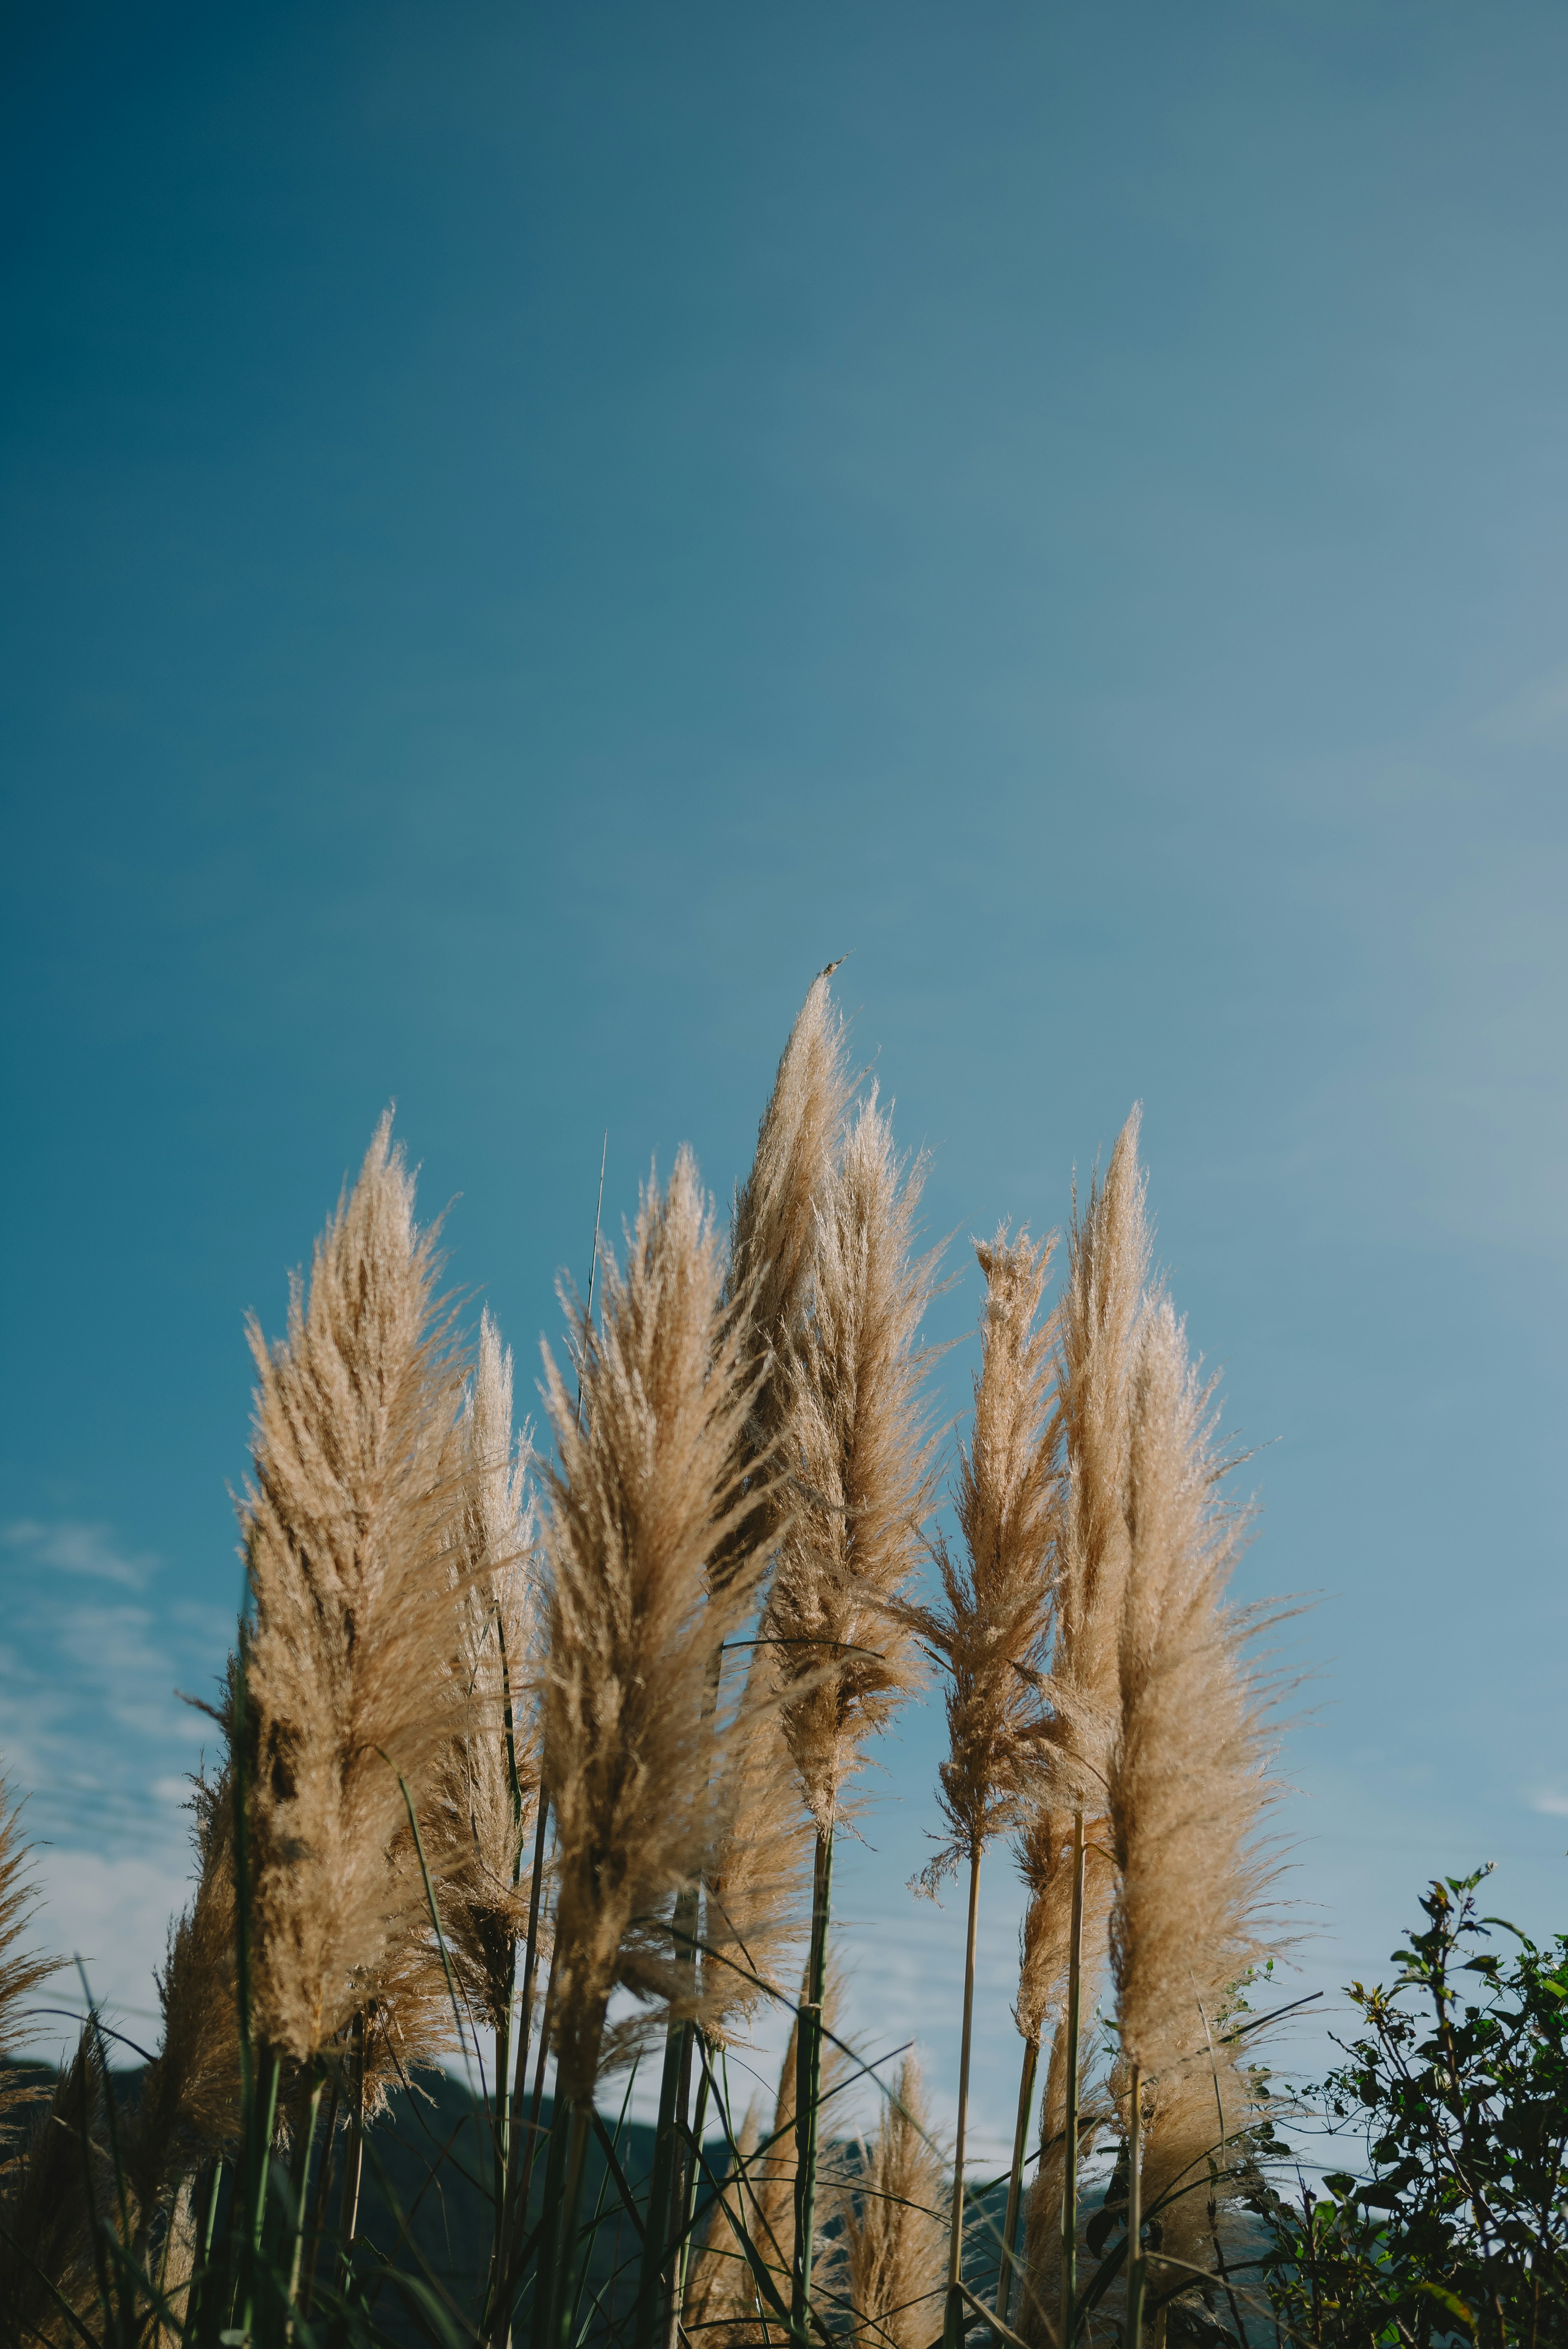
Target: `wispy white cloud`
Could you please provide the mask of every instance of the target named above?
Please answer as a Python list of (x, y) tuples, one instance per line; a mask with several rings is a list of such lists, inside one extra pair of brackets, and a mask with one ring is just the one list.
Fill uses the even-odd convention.
[(46, 1522), (21, 1518), (0, 1529), (0, 1540), (9, 1548), (23, 1552), (34, 1565), (70, 1575), (99, 1578), (136, 1589), (143, 1588), (158, 1563), (151, 1555), (129, 1556), (114, 1541), (111, 1529), (104, 1524), (66, 1519)]
[[(11, 1573), (5, 1640), (0, 1643), (0, 1751), (10, 1785), (27, 1793), (30, 1831), (57, 1842), (109, 1852), (160, 1850), (182, 1841), (181, 1826), (165, 1794), (213, 1741), (213, 1726), (176, 1692), (203, 1689), (222, 1667), (230, 1627), (226, 1616), (204, 1607), (162, 1606), (140, 1586), (155, 1561), (130, 1557), (108, 1527), (65, 1521), (46, 1526), (26, 1520), (3, 1536), (14, 1559), (23, 1555), (42, 1572)], [(119, 1589), (94, 1591), (67, 1578), (92, 1573)]]
[(1568, 1793), (1553, 1790), (1539, 1792), (1532, 1798), (1530, 1807), (1538, 1814), (1550, 1816), (1568, 1816)]

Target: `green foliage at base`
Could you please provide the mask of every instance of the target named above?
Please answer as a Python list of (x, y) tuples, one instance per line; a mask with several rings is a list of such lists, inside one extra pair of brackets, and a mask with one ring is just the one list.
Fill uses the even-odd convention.
[[(1542, 2349), (1568, 2341), (1568, 1938), (1541, 1950), (1505, 1920), (1480, 1916), (1474, 1894), (1489, 1869), (1435, 1882), (1422, 1902), (1428, 1923), (1393, 1959), (1400, 1969), (1390, 1988), (1350, 1988), (1364, 2027), (1319, 2092), (1333, 2126), (1365, 2133), (1369, 2174), (1326, 2173), (1321, 2198), (1303, 2184), (1294, 2201), (1267, 2191), (1254, 2205), (1271, 2232), (1267, 2268), (1274, 2306), (1291, 2336), (1329, 2349), (1379, 2349), (1385, 2344), (1471, 2341), (1480, 2349)], [(1516, 1946), (1507, 1958), (1481, 1947), (1500, 1930)]]

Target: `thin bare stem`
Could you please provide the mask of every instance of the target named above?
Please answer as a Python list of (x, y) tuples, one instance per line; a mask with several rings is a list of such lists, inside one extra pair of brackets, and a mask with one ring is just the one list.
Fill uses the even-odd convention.
[(950, 2349), (959, 2349), (963, 2336), (963, 2302), (960, 2292), (965, 2206), (965, 2168), (968, 2096), (972, 2051), (978, 1901), (982, 1852), (981, 1844), (975, 1840), (969, 1854), (969, 1882), (959, 2085), (948, 2259), (948, 2291), (944, 2314), (944, 2341)]
[(1072, 1905), (1069, 1950), (1063, 2162), (1062, 2260), (1062, 2349), (1072, 2349), (1076, 2275), (1079, 2083), (1085, 1855), (1084, 1817), (1080, 1808), (1074, 1815)]

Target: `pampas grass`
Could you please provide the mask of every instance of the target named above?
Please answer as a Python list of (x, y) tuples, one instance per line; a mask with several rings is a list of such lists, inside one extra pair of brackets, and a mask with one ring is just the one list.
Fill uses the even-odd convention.
[(906, 2056), (874, 2136), (861, 2149), (857, 2170), (838, 2189), (841, 2232), (833, 2280), (841, 2284), (849, 2339), (860, 2349), (926, 2349), (940, 2322), (947, 2261), (948, 2189), (946, 2166), (932, 2137), (917, 2059)]
[[(436, 1235), (417, 1224), (413, 1181), (385, 1120), (294, 1289), (281, 1344), (250, 1330), (259, 1382), (243, 1521), (250, 1599), (220, 1704), (223, 1764), (195, 1785), (197, 1879), (158, 1980), (163, 2030), (132, 2115), (104, 2095), (98, 2022), (0, 2166), (0, 2348), (190, 2349), (379, 2339), (377, 2292), (396, 2288), (424, 2332), (503, 2349), (577, 2349), (604, 2305), (634, 2347), (928, 2349), (939, 2321), (956, 2349), (976, 2313), (1027, 2349), (1126, 2333), (1223, 2265), (1225, 2225), (1255, 2141), (1260, 2095), (1228, 2029), (1238, 1981), (1266, 1943), (1264, 1691), (1225, 1587), (1246, 1523), (1222, 1505), (1211, 1403), (1150, 1268), (1136, 1112), (1071, 1221), (1060, 1300), (1047, 1309), (1052, 1245), (1003, 1228), (975, 1249), (985, 1287), (973, 1423), (954, 1465), (955, 1541), (927, 1529), (938, 1482), (921, 1330), (939, 1261), (915, 1246), (923, 1162), (902, 1159), (873, 1088), (858, 1102), (824, 971), (787, 1042), (726, 1249), (689, 1152), (643, 1191), (634, 1223), (543, 1379), (551, 1455), (514, 1434), (511, 1359), (488, 1310), (469, 1356), (437, 1295)], [(831, 1870), (875, 1739), (926, 1662), (943, 1676), (947, 1733), (927, 1889), (967, 1868), (968, 1929), (954, 2158), (933, 2145), (913, 2055), (858, 2152), (820, 2138), (829, 2097), (864, 2071), (829, 2028)], [(407, 2067), (459, 2050), (478, 2060), (473, 2117), (495, 2201), (488, 2265), (455, 2290), (402, 2273), (356, 2226), (366, 2121)], [(1026, 1888), (1016, 2017), (1025, 2049), (996, 2307), (981, 2311), (962, 2266), (982, 1854), (1011, 1833)], [(1092, 2229), (1079, 2239), (1078, 2158), (1120, 2112), (1132, 2243), (1125, 2304)], [(593, 2104), (600, 2082), (664, 2037), (652, 2174), (634, 2189)], [(0, 2054), (46, 1966), (22, 1951), (27, 1897), (15, 1816), (0, 1796)], [(592, 2133), (635, 2235), (634, 2274), (586, 2303), (581, 2191)], [(727, 2080), (775, 2006), (794, 2010), (771, 2121), (732, 2127)], [(1107, 1957), (1117, 1990), (1118, 2062), (1085, 2093)], [(1040, 2147), (1020, 2279), (1013, 2266), (1025, 2145), (1041, 2068)], [(543, 1946), (551, 1984), (535, 2026), (532, 1967)], [(551, 2057), (554, 2118), (539, 2127)]]
[(836, 1176), (817, 1212), (809, 1320), (794, 1345), (789, 1368), (788, 1459), (794, 1483), (791, 1518), (769, 1595), (766, 1631), (777, 1648), (785, 1732), (808, 1806), (820, 1832), (830, 1834), (866, 1742), (920, 1679), (913, 1635), (887, 1609), (904, 1595), (920, 1557), (922, 1526), (932, 1498), (935, 1451), (923, 1424), (918, 1394), (929, 1361), (916, 1341), (935, 1277), (936, 1255), (913, 1256), (914, 1220), (924, 1168), (898, 1159), (891, 1128), (873, 1094), (854, 1119)]
[(435, 1825), (429, 1848), (439, 1857), (442, 1915), (456, 1975), (469, 2013), (493, 2031), (505, 2031), (512, 2002), (517, 1943), (526, 1927), (529, 1888), (521, 1883), (523, 1853), (534, 1824), (540, 1787), (539, 1727), (534, 1689), (538, 1668), (532, 1516), (527, 1486), (528, 1442), (513, 1443), (512, 1361), (487, 1309), (481, 1318), (478, 1358), (464, 1405), (459, 1437), (463, 1506), (451, 1564), (457, 1641), (452, 1735), (438, 1764), (433, 1795)]
[(708, 1702), (712, 1653), (743, 1622), (761, 1561), (735, 1563), (721, 1592), (710, 1589), (704, 1568), (744, 1506), (732, 1481), (737, 1439), (752, 1398), (741, 1378), (737, 1335), (725, 1320), (722, 1254), (692, 1158), (681, 1154), (666, 1191), (646, 1188), (623, 1271), (606, 1251), (600, 1325), (579, 1329), (583, 1421), (547, 1351), (547, 1399), (560, 1464), (545, 1471), (550, 1598), (544, 1695), (544, 1770), (555, 1806), (558, 1835), (555, 1991), (559, 2094), (575, 2104), (589, 2096), (603, 2063), (621, 2060), (646, 2033), (645, 2019), (603, 2043), (609, 1996), (617, 1986), (668, 2003), (682, 1982), (668, 1930), (670, 1902), (699, 1879), (715, 1840), (714, 1748), (725, 1734)]
[(1056, 1471), (1047, 1431), (1053, 1381), (1053, 1329), (1038, 1320), (1053, 1245), (1008, 1240), (1005, 1226), (991, 1244), (975, 1244), (987, 1290), (971, 1444), (960, 1449), (956, 1511), (965, 1547), (958, 1560), (941, 1539), (934, 1547), (945, 1604), (939, 1609), (898, 1607), (897, 1618), (914, 1629), (945, 1670), (948, 1756), (940, 1768), (940, 1800), (951, 1835), (923, 1874), (933, 1894), (947, 1872), (966, 1861), (969, 1882), (957, 2122), (949, 2261), (948, 2336), (961, 2339), (960, 2275), (980, 1866), (985, 1844), (1018, 1816), (1031, 1719), (1031, 1683), (1037, 1683), (1051, 1616)]
[(1141, 1328), (1131, 1405), (1128, 1511), (1130, 1551), (1119, 1652), (1120, 1720), (1109, 1773), (1109, 1816), (1119, 1878), (1111, 1931), (1119, 2041), (1134, 2145), (1146, 2115), (1138, 2106), (1140, 2082), (1148, 2084), (1142, 2185), (1145, 2206), (1161, 2211), (1161, 2248), (1193, 2264), (1213, 2226), (1206, 2205), (1233, 2196), (1241, 2156), (1236, 2138), (1256, 2116), (1251, 2083), (1212, 2029), (1237, 1982), (1267, 1948), (1262, 1908), (1270, 1876), (1255, 1836), (1269, 1793), (1261, 1697), (1245, 1653), (1256, 1620), (1225, 1609), (1224, 1588), (1247, 1529), (1246, 1515), (1221, 1506), (1212, 1397), (1188, 1359), (1183, 1330), (1167, 1299), (1150, 1306)]
[(1017, 2021), (1026, 2040), (1026, 2082), (1047, 2014), (1056, 2016), (1047, 2080), (1060, 2083), (1059, 2108), (1047, 2095), (1042, 2116), (1041, 2166), (1029, 2200), (1022, 2323), (1031, 2344), (1051, 2339), (1058, 2303), (1065, 2311), (1073, 2292), (1080, 2059), (1084, 2027), (1103, 1968), (1109, 1880), (1095, 1860), (1109, 1840), (1102, 1826), (1118, 1698), (1118, 1643), (1128, 1555), (1125, 1504), (1133, 1349), (1150, 1261), (1145, 1181), (1138, 1164), (1139, 1112), (1135, 1109), (1117, 1139), (1103, 1182), (1096, 1178), (1081, 1213), (1075, 1193), (1065, 1291), (1058, 1311), (1054, 1621), (1047, 1711), (1038, 1731), (1039, 1775), (1034, 1812), (1020, 1836), (1020, 1861), (1031, 1894), (1022, 1930)]
[[(34, 1990), (56, 1970), (57, 1961), (25, 1949), (25, 1937), (38, 1899), (29, 1874), (29, 1855), (21, 1832), (21, 1804), (13, 1800), (4, 1781), (0, 1779), (0, 2065), (13, 2061), (27, 2019), (26, 2002)], [(0, 2128), (9, 2110), (31, 2093), (22, 2084), (7, 2079), (0, 2069)]]
[(308, 1292), (295, 1280), (284, 1341), (271, 1348), (251, 1324), (258, 1382), (245, 1543), (253, 1615), (244, 1642), (244, 1744), (254, 1889), (251, 2021), (262, 2043), (299, 2064), (312, 2061), (362, 2013), (404, 2064), (433, 2055), (444, 2042), (443, 1992), (424, 1956), (426, 1891), (407, 1848), (402, 1776), (422, 1793), (450, 1734), (452, 1682), (434, 1676), (430, 1659), (452, 1653), (450, 1590), (444, 1567), (462, 1493), (451, 1454), (461, 1379), (436, 1306), (436, 1235), (414, 1223), (414, 1185), (384, 1118), (355, 1185), (316, 1246)]

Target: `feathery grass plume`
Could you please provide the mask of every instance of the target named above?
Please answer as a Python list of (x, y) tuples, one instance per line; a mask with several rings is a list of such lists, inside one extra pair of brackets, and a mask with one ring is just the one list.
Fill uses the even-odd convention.
[(98, 2302), (98, 2278), (93, 2235), (115, 2192), (103, 2143), (104, 2080), (97, 2030), (90, 2021), (81, 2033), (73, 2060), (57, 2075), (47, 2104), (36, 2113), (25, 2147), (0, 2168), (0, 2349), (35, 2349), (80, 2339), (59, 2303), (79, 2317)]
[(808, 1918), (806, 1907), (813, 1838), (811, 1822), (803, 1811), (773, 1692), (776, 1671), (769, 1648), (753, 1649), (723, 1777), (715, 1790), (718, 1826), (707, 1867), (702, 1931), (705, 2029), (720, 2040), (754, 2017), (765, 1998), (798, 1971)]
[(28, 1850), (21, 1837), (21, 1804), (12, 1800), (4, 1781), (0, 1779), (0, 2131), (7, 2114), (35, 2093), (26, 2080), (7, 2079), (4, 2067), (14, 2062), (26, 2021), (26, 2002), (33, 1991), (56, 1970), (58, 1961), (41, 1954), (27, 1954), (20, 1946), (37, 1898), (28, 1874)]
[(917, 2060), (912, 2054), (903, 2063), (893, 2100), (885, 2103), (876, 2134), (861, 2150), (859, 2167), (838, 2189), (841, 2229), (834, 2280), (841, 2284), (848, 2339), (863, 2349), (925, 2349), (940, 2326), (947, 2251), (948, 2191), (946, 2167), (932, 2140)]
[[(1081, 2004), (1076, 2064), (1069, 2064), (1070, 2038), (1067, 2013), (1067, 1982), (1065, 1968), (1053, 2000), (1058, 2018), (1049, 2038), (1038, 2127), (1039, 2154), (1035, 2181), (1025, 2205), (1025, 2242), (1016, 2323), (1029, 2343), (1056, 2344), (1061, 2338), (1059, 2316), (1065, 2262), (1064, 2218), (1069, 2178), (1074, 2182), (1075, 2250), (1081, 2252), (1084, 2231), (1077, 2212), (1076, 2175), (1078, 2162), (1090, 2154), (1111, 2116), (1101, 2076), (1089, 2076), (1095, 2039), (1093, 2011)], [(1114, 1870), (1090, 1848), (1086, 1868), (1085, 1939), (1093, 1929), (1103, 1942), (1114, 1884)], [(1074, 2160), (1068, 2161), (1069, 2089), (1074, 2124)], [(1067, 1849), (1069, 1863), (1072, 1847), (1069, 1824)]]
[[(1212, 2032), (1230, 1989), (1264, 1951), (1261, 1903), (1271, 1876), (1255, 1837), (1270, 1794), (1258, 1684), (1244, 1652), (1257, 1619), (1224, 1606), (1224, 1586), (1247, 1532), (1246, 1515), (1219, 1503), (1212, 1396), (1189, 1361), (1182, 1326), (1167, 1300), (1152, 1304), (1141, 1330), (1131, 1413), (1128, 1507), (1130, 1546), (1119, 1645), (1120, 1722), (1109, 1773), (1109, 1813), (1120, 1877), (1111, 1931), (1121, 2058), (1150, 2084), (1142, 2178), (1144, 2208), (1158, 2217), (1162, 2250), (1202, 2265), (1211, 2196), (1222, 2206), (1244, 2161), (1234, 2136), (1254, 2117), (1252, 2085)], [(1197, 2189), (1154, 2210), (1161, 2198), (1188, 2184)]]
[(710, 1587), (705, 1568), (748, 1504), (736, 1491), (734, 1462), (751, 1393), (740, 1375), (738, 1334), (726, 1322), (720, 1248), (691, 1154), (682, 1150), (666, 1190), (645, 1189), (624, 1272), (606, 1250), (599, 1327), (580, 1326), (574, 1341), (582, 1374), (582, 1418), (546, 1347), (546, 1396), (560, 1460), (545, 1475), (549, 1638), (543, 1681), (544, 1774), (557, 1813), (555, 2035), (560, 2097), (581, 2106), (600, 2074), (647, 2033), (647, 2018), (604, 2037), (605, 2009), (617, 1985), (667, 2003), (687, 1981), (672, 1953), (667, 1919), (674, 1897), (698, 1883), (716, 1837), (715, 1795), (731, 1725), (712, 1711), (710, 1661), (752, 1605), (760, 1561), (754, 1551), (735, 1558), (722, 1588)]
[[(842, 1021), (832, 1004), (828, 986), (835, 963), (815, 978), (791, 1030), (760, 1125), (753, 1166), (734, 1200), (729, 1292), (745, 1320), (742, 1367), (757, 1382), (744, 1438), (748, 1465), (767, 1458), (789, 1422), (789, 1352), (802, 1320), (810, 1283), (816, 1216), (830, 1185), (852, 1092)], [(784, 1506), (789, 1495), (779, 1493), (774, 1506)]]
[[(1055, 1615), (1050, 1673), (1041, 1684), (1048, 1704), (1038, 1732), (1039, 1777), (1017, 1852), (1030, 1896), (1020, 1936), (1020, 1982), (1015, 2019), (1026, 2042), (1025, 2085), (1047, 2018), (1055, 2016), (1047, 2079), (1059, 2082), (1058, 2110), (1042, 2109), (1042, 2161), (1029, 2200), (1021, 2326), (1032, 2344), (1054, 2338), (1062, 2255), (1064, 2193), (1076, 2197), (1078, 2084), (1082, 2021), (1092, 2013), (1105, 1961), (1110, 1891), (1106, 1783), (1118, 1707), (1118, 1643), (1128, 1555), (1125, 1504), (1133, 1351), (1150, 1255), (1144, 1176), (1138, 1162), (1140, 1112), (1135, 1108), (1117, 1138), (1103, 1181), (1094, 1179), (1085, 1208), (1074, 1199), (1065, 1291), (1058, 1306), (1056, 1421), (1047, 1439), (1057, 1470), (1055, 1511)], [(1071, 1838), (1075, 1813), (1084, 1817), (1081, 1935), (1076, 1961), (1070, 1940), (1076, 1872)], [(1076, 1994), (1081, 2028), (1076, 2036), (1068, 2010)]]
[(242, 2093), (236, 1994), (232, 1788), (227, 1768), (212, 1779), (194, 1777), (192, 1808), (199, 1871), (196, 1891), (188, 1908), (170, 1929), (165, 1963), (156, 1981), (163, 2025), (160, 2051), (146, 2069), (128, 2143), (126, 2168), (139, 2214), (139, 2234), (143, 2238), (161, 2201), (202, 2159), (227, 2147), (239, 2124)]
[(785, 1732), (818, 1830), (830, 1833), (866, 1741), (919, 1680), (913, 1634), (888, 1613), (888, 1602), (902, 1599), (916, 1566), (932, 1495), (934, 1445), (925, 1430), (919, 1392), (930, 1357), (916, 1345), (941, 1250), (915, 1259), (911, 1251), (924, 1163), (901, 1163), (874, 1092), (853, 1120), (835, 1178), (816, 1216), (809, 1320), (790, 1352), (788, 1461), (795, 1480), (792, 1514), (770, 1589), (765, 1629), (777, 1648)]
[(263, 2044), (300, 2064), (315, 2059), (361, 2010), (372, 2009), (407, 2062), (434, 2051), (429, 2030), (441, 2001), (421, 1985), (428, 1906), (420, 1871), (410, 1852), (400, 1772), (419, 1804), (451, 1728), (452, 1596), (444, 1563), (461, 1493), (449, 1470), (461, 1376), (435, 1300), (436, 1233), (414, 1223), (414, 1181), (391, 1137), (389, 1112), (377, 1128), (356, 1182), (315, 1247), (308, 1294), (294, 1278), (285, 1340), (269, 1348), (253, 1319), (249, 1331), (258, 1375), (245, 1545), (253, 1608), (244, 1640), (246, 1767), (254, 1887), (252, 1972), (253, 2023)]
[(512, 1361), (487, 1309), (481, 1319), (479, 1353), (459, 1429), (464, 1503), (452, 1565), (458, 1649), (453, 1670), (459, 1684), (452, 1736), (438, 1767), (428, 1853), (440, 1856), (443, 1920), (455, 1974), (470, 2011), (491, 2028), (503, 2027), (511, 2004), (517, 1940), (527, 1926), (528, 1886), (521, 1882), (524, 1847), (532, 1831), (539, 1792), (535, 1597), (532, 1579), (534, 1530), (526, 1482), (528, 1436), (513, 1446)]
[(1052, 1611), (1056, 1468), (1047, 1431), (1052, 1416), (1055, 1326), (1038, 1319), (1055, 1238), (1033, 1245), (1025, 1234), (1009, 1243), (1005, 1226), (991, 1243), (975, 1243), (988, 1290), (982, 1322), (982, 1367), (974, 1382), (975, 1417), (971, 1444), (960, 1447), (956, 1512), (965, 1547), (959, 1560), (940, 1537), (934, 1546), (945, 1604), (939, 1609), (898, 1605), (896, 1613), (945, 1664), (949, 1755), (940, 1767), (940, 1802), (950, 1837), (922, 1877), (928, 1890), (1016, 1819), (1033, 1713), (1030, 1682), (1039, 1677)]
[[(766, 2158), (758, 2154), (762, 2137), (758, 2105), (753, 2100), (734, 2139), (734, 2165), (710, 2208), (688, 2264), (682, 2313), (682, 2326), (688, 2338), (722, 2344), (724, 2349), (738, 2349), (753, 2319), (758, 2294), (735, 2220), (753, 2234), (751, 2209), (752, 2180), (759, 2190), (767, 2185), (760, 2174)], [(781, 2208), (792, 2209), (792, 2166), (789, 2183), (781, 2199)], [(753, 2240), (767, 2240), (757, 2230)], [(790, 2049), (790, 2077), (795, 2067)]]
[(1150, 1254), (1144, 1175), (1138, 1162), (1140, 1112), (1135, 1108), (1117, 1138), (1103, 1183), (1092, 1182), (1087, 1209), (1080, 1214), (1075, 1198), (1069, 1237), (1068, 1275), (1059, 1313), (1058, 1402), (1062, 1456), (1057, 1537), (1057, 1624), (1049, 1686), (1052, 1714), (1046, 1757), (1057, 1798), (1094, 1816), (1103, 1813), (1109, 1753), (1116, 1723), (1119, 1641), (1129, 1547), (1125, 1509), (1133, 1351)]
[(972, 2039), (979, 1878), (985, 1844), (1017, 1818), (1033, 1707), (1029, 1684), (1038, 1682), (1050, 1620), (1055, 1469), (1047, 1431), (1051, 1413), (1054, 1329), (1038, 1319), (1053, 1243), (1011, 1242), (1004, 1226), (992, 1244), (975, 1243), (987, 1289), (971, 1444), (960, 1447), (957, 1511), (965, 1551), (958, 1560), (941, 1537), (933, 1545), (945, 1602), (938, 1609), (896, 1604), (896, 1613), (945, 1667), (949, 1756), (940, 1766), (940, 1801), (950, 1834), (922, 1878), (934, 1896), (944, 1876), (965, 1862), (969, 1869), (968, 1911), (951, 2230), (947, 2338), (962, 2339), (963, 2313), (958, 2296), (964, 2220), (964, 2179)]

